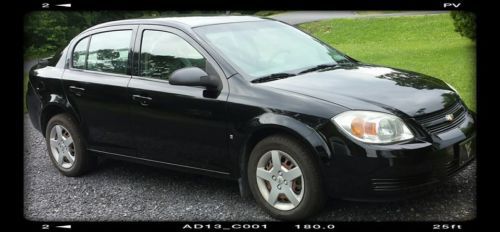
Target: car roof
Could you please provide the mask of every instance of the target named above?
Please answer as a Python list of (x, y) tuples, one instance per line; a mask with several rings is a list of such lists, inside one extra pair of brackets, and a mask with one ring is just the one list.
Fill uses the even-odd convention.
[(132, 19), (113, 21), (99, 24), (88, 29), (84, 31), (87, 31), (105, 27), (122, 25), (139, 24), (148, 24), (171, 25), (175, 25), (181, 27), (193, 28), (196, 27), (210, 25), (241, 22), (260, 21), (267, 20), (259, 17), (249, 16), (190, 16), (188, 17), (172, 17), (141, 19)]

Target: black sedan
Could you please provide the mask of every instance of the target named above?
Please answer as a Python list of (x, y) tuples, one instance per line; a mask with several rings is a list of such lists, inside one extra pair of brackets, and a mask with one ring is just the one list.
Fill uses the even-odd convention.
[(237, 180), (243, 196), (253, 194), (256, 201), (275, 218), (286, 220), (301, 220), (319, 211), (327, 197), (361, 200), (393, 200), (423, 193), (467, 165), (475, 156), (475, 114), (467, 108), (453, 87), (438, 79), (414, 72), (363, 63), (347, 56), (296, 28), (278, 21), (246, 16), (219, 16), (123, 20), (97, 25), (79, 34), (55, 56), (39, 64), (30, 70), (27, 104), (31, 122), (45, 136), (50, 158), (57, 169), (65, 176), (79, 176), (95, 167), (98, 156), (122, 159), (179, 170)]

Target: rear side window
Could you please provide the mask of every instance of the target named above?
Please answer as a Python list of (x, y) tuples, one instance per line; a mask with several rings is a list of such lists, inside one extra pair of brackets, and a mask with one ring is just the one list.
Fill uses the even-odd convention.
[(129, 51), (132, 33), (130, 29), (123, 31), (115, 31), (96, 34), (92, 35), (88, 51), (87, 66), (88, 70), (121, 74), (127, 74)]
[(86, 64), (87, 48), (89, 39), (87, 36), (87, 38), (80, 40), (73, 50), (72, 61), (73, 62), (72, 65), (73, 68), (81, 69), (85, 69), (86, 68)]
[(145, 30), (143, 34), (140, 58), (140, 76), (155, 78), (159, 79), (168, 80), (170, 74), (179, 69), (187, 67), (198, 67), (205, 70), (206, 64), (206, 60), (197, 50), (182, 38), (174, 34), (168, 32), (148, 30)]

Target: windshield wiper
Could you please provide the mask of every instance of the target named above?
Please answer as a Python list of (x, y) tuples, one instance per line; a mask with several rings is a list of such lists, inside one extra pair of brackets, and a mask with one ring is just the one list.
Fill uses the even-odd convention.
[(257, 78), (251, 81), (253, 83), (260, 83), (270, 81), (287, 78), (288, 77), (294, 76), (297, 74), (289, 73), (275, 73), (269, 75)]
[(315, 66), (311, 68), (306, 69), (298, 73), (299, 74), (301, 74), (315, 71), (328, 68), (336, 67), (338, 65), (336, 64), (330, 63), (328, 64), (322, 64)]

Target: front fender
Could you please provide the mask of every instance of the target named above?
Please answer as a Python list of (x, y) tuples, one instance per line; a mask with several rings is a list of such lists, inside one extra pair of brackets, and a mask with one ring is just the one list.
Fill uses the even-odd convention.
[[(251, 119), (240, 131), (243, 138), (241, 142), (243, 149), (242, 153), (247, 155), (251, 150), (253, 145), (261, 139), (270, 134), (283, 133), (294, 136), (303, 142), (313, 151), (316, 158), (324, 161), (330, 159), (332, 155), (331, 151), (325, 140), (312, 126), (304, 122), (300, 121), (292, 116), (267, 112)], [(315, 123), (320, 124), (323, 123), (316, 120)]]
[(317, 156), (321, 159), (327, 159), (327, 160), (331, 158), (331, 152), (327, 144), (320, 134), (310, 126), (296, 119), (289, 116), (272, 113), (265, 113), (254, 119), (254, 131), (264, 128), (279, 128), (288, 131), (301, 138), (313, 149)]

